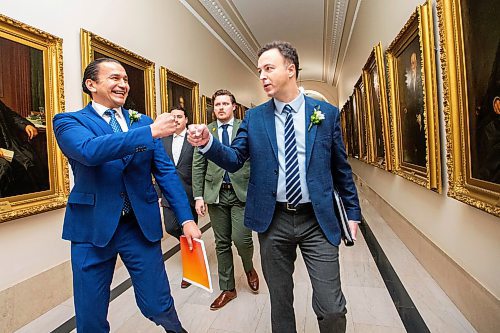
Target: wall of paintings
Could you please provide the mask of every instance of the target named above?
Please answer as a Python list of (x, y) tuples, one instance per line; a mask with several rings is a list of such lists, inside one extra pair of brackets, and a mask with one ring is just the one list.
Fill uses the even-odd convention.
[[(346, 56), (350, 61), (342, 70), (339, 87), (339, 100), (343, 107), (347, 150), (354, 172), (372, 189), (409, 222), (411, 226), (445, 253), (471, 276), (494, 295), (500, 296), (500, 287), (497, 278), (500, 274), (500, 268), (493, 268), (487, 263), (500, 254), (500, 185), (498, 177), (500, 170), (500, 28), (496, 18), (500, 13), (500, 4), (485, 1), (449, 0), (396, 2), (384, 0), (377, 2), (363, 2), (357, 18), (364, 23), (355, 27)], [(406, 14), (387, 21), (384, 14), (389, 9)], [(463, 244), (467, 244), (467, 256), (463, 255)]]

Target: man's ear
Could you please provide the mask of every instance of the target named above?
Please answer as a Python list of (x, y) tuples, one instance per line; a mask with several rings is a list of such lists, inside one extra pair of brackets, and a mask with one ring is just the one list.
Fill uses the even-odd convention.
[(287, 66), (288, 74), (289, 78), (291, 78), (295, 76), (297, 74), (295, 74), (297, 69), (295, 68), (295, 64), (291, 63)]
[(85, 84), (87, 88), (90, 92), (96, 92), (97, 90), (94, 85), (95, 82), (93, 80), (89, 79), (88, 78), (85, 82)]

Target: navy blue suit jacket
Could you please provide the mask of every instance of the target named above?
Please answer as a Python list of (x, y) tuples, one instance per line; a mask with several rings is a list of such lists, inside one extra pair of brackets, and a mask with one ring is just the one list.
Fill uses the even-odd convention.
[(126, 192), (129, 198), (139, 225), (145, 237), (152, 242), (160, 240), (163, 234), (157, 194), (152, 183), (152, 173), (163, 194), (170, 203), (179, 221), (193, 220), (186, 194), (176, 173), (175, 167), (166, 153), (161, 140), (152, 138), (150, 126), (152, 119), (143, 114), (139, 120), (130, 124), (128, 110), (121, 108), (129, 128), (128, 132), (114, 133), (111, 127), (92, 107), (90, 103), (85, 108), (77, 112), (69, 112), (56, 115), (53, 120), (55, 135), (59, 146), (68, 159), (74, 175), (74, 185), (68, 199), (63, 228), (63, 239), (79, 242), (88, 242), (101, 247), (107, 245), (116, 231), (120, 218)]
[[(337, 188), (343, 200), (347, 214), (349, 219), (359, 221), (361, 217), (359, 202), (355, 185), (353, 181), (351, 168), (347, 161), (347, 157), (342, 140), (340, 124), (340, 114), (338, 109), (330, 104), (305, 97), (306, 127), (306, 179), (311, 201), (319, 224), (329, 242), (338, 247), (341, 237), (339, 224), (334, 209), (333, 188)], [(257, 232), (265, 232), (271, 224), (275, 209), (279, 167), (275, 121), (275, 107), (273, 99), (248, 111), (230, 147), (226, 147), (214, 138), (212, 145), (204, 155), (209, 159), (230, 172), (234, 172), (240, 168), (247, 159), (251, 160), (250, 174), (245, 213), (245, 225)], [(326, 117), (319, 125), (313, 125), (309, 132), (310, 119), (315, 107), (320, 109)]]

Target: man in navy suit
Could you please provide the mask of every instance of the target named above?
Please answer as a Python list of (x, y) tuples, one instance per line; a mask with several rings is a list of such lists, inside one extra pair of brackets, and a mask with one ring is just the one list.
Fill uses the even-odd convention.
[(297, 52), (293, 46), (285, 42), (273, 42), (265, 45), (259, 52), (258, 70), (265, 91), (271, 100), (248, 111), (230, 147), (226, 147), (212, 136), (205, 125), (190, 125), (188, 140), (195, 146), (201, 146), (200, 150), (206, 157), (230, 172), (235, 172), (247, 159), (251, 160), (250, 176), (245, 214), (245, 225), (259, 233), (261, 260), (264, 276), (270, 291), (272, 332), (297, 332), (293, 306), (293, 274), (297, 246), (299, 247), (308, 270), (313, 289), (313, 306), (321, 332), (344, 332), (346, 327), (346, 302), (341, 290), (338, 255), (341, 233), (334, 206), (333, 192), (336, 187), (344, 203), (354, 239), (361, 216), (357, 193), (341, 137), (340, 116), (338, 109), (330, 104), (305, 97), (298, 88), (297, 82), (299, 63)]
[(61, 149), (68, 159), (74, 175), (74, 186), (68, 199), (63, 230), (63, 238), (71, 241), (71, 255), (77, 332), (109, 332), (110, 327), (106, 317), (110, 298), (110, 287), (118, 253), (130, 273), (138, 306), (143, 314), (158, 325), (163, 326), (167, 332), (183, 332), (175, 309), (162, 259), (161, 245), (162, 229), (157, 195), (152, 183), (152, 174), (175, 213), (191, 246), (193, 238), (201, 238), (201, 233), (193, 220), (187, 197), (176, 173), (175, 167), (166, 154), (160, 138), (172, 134), (175, 130), (175, 122), (170, 114), (162, 114), (153, 122), (151, 118), (123, 108), (130, 88), (126, 71), (117, 60), (103, 58), (90, 63), (84, 73), (82, 85), (84, 91), (92, 97), (92, 102), (80, 111), (55, 115), (53, 122), (56, 138)]

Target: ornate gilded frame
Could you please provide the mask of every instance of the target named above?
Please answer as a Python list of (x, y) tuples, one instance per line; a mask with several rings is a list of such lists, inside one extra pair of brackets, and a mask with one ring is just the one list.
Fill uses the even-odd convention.
[(362, 75), (360, 77), (355, 85), (354, 90), (355, 102), (357, 107), (358, 113), (357, 128), (358, 126), (358, 137), (360, 150), (359, 151), (359, 158), (361, 161), (368, 162), (370, 158), (369, 153), (370, 137), (368, 133), (367, 120), (366, 95), (365, 87), (363, 82)]
[[(366, 90), (367, 122), (367, 131), (370, 138), (368, 150), (369, 163), (385, 170), (391, 170), (391, 153), (390, 130), (389, 115), (386, 91), (385, 68), (381, 43), (378, 43), (373, 49), (363, 69), (363, 76), (364, 86)], [(382, 146), (384, 151), (381, 157), (376, 144), (378, 139), (382, 139)], [(380, 134), (376, 129), (376, 116), (379, 117), (380, 125)], [(378, 116), (374, 113), (377, 108), (379, 112)], [(378, 89), (374, 86), (377, 85)]]
[[(471, 151), (469, 113), (476, 110), (470, 110), (469, 99), (473, 97), (467, 87), (468, 75), (465, 58), (466, 54), (464, 38), (466, 34), (462, 19), (462, 8), (459, 0), (437, 0), (437, 9), (441, 48), (441, 64), (443, 76), (444, 113), (446, 126), (448, 183), (449, 181), (448, 196), (500, 217), (500, 185), (472, 177), (471, 166)], [(500, 159), (497, 154), (496, 159)]]
[(347, 137), (347, 111), (348, 103), (346, 102), (340, 111), (340, 122), (341, 126), (342, 138), (344, 145), (345, 150), (347, 155), (349, 155), (349, 147)]
[[(388, 63), (391, 113), (391, 131), (393, 135), (393, 172), (411, 181), (441, 194), (441, 167), (439, 123), (437, 96), (436, 71), (434, 51), (434, 42), (432, 8), (431, 3), (427, 2), (417, 8), (386, 52)], [(402, 133), (403, 119), (400, 105), (403, 92), (399, 88), (398, 66), (399, 57), (415, 39), (419, 45), (421, 61), (421, 75), (423, 107), (423, 124), (425, 136), (425, 167), (403, 161), (403, 144)], [(419, 123), (422, 124), (422, 118)]]
[(185, 89), (189, 90), (190, 94), (189, 98), (191, 102), (192, 110), (186, 110), (190, 123), (201, 123), (206, 121), (206, 118), (201, 114), (199, 106), (199, 84), (162, 66), (160, 68), (160, 94), (161, 98), (162, 112), (169, 112), (169, 108), (173, 105), (169, 105), (169, 83), (177, 85)]
[[(138, 109), (137, 111), (154, 118), (156, 114), (155, 71), (155, 63), (124, 48), (106, 39), (84, 29), (81, 29), (81, 53), (82, 75), (89, 63), (95, 60), (95, 54), (98, 53), (107, 57), (117, 60), (126, 66), (129, 66), (142, 72), (143, 80), (140, 84), (143, 84), (144, 94), (144, 104), (145, 110)], [(88, 104), (91, 100), (88, 94), (83, 93), (83, 99), (84, 105)], [(129, 78), (129, 82), (131, 85), (131, 91), (129, 94), (129, 100), (134, 90), (131, 77), (132, 73), (128, 72)]]
[(64, 207), (66, 204), (69, 192), (69, 182), (68, 163), (57, 146), (52, 127), (52, 119), (55, 114), (63, 112), (65, 103), (64, 96), (63, 62), (62, 51), (62, 39), (38, 29), (0, 14), (0, 37), (41, 51), (43, 55), (43, 80), (45, 122), (48, 174), (49, 185), (47, 190), (0, 198), (0, 222), (3, 222)]
[(208, 124), (214, 121), (215, 121), (216, 118), (213, 111), (213, 102), (211, 98), (204, 95), (202, 95), (201, 102), (201, 113), (202, 122), (206, 124)]

